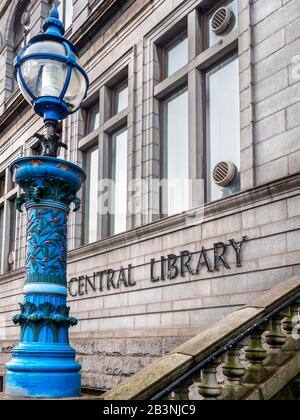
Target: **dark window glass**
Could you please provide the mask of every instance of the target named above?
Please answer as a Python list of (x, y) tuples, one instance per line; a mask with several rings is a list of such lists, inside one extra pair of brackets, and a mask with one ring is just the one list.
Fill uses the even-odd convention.
[(165, 216), (179, 213), (189, 209), (189, 140), (188, 117), (188, 89), (185, 87), (163, 102), (163, 196), (162, 211)]
[(31, 148), (31, 152), (32, 156), (41, 156), (42, 154), (42, 147), (39, 143), (38, 145), (36, 145)]
[[(239, 191), (240, 187), (240, 113), (239, 90), (239, 64), (238, 57), (234, 56), (219, 64), (206, 74), (206, 95), (207, 101), (206, 106), (207, 116), (207, 120), (206, 124), (207, 128), (207, 199), (209, 201), (220, 199)], [(226, 161), (232, 162), (237, 168), (236, 177), (230, 186), (223, 188), (214, 183), (212, 175), (214, 169), (217, 164)]]

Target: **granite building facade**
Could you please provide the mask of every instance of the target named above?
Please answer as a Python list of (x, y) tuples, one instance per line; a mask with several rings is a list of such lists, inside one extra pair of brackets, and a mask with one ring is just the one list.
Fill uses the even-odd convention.
[[(195, 334), (232, 312), (270, 288), (300, 272), (300, 63), (300, 6), (298, 0), (101, 0), (60, 0), (60, 11), (66, 25), (67, 35), (77, 47), (80, 59), (92, 82), (81, 112), (70, 116), (61, 126), (61, 136), (69, 148), (61, 156), (83, 167), (89, 177), (82, 194), (82, 211), (70, 214), (68, 263), (69, 305), (80, 323), (71, 330), (71, 339), (82, 365), (83, 385), (89, 388), (108, 389)], [(21, 300), (25, 269), (26, 215), (15, 212), (15, 200), (20, 193), (7, 168), (17, 157), (40, 154), (34, 134), (42, 131), (43, 123), (24, 101), (13, 77), (13, 59), (20, 46), (39, 31), (52, 3), (47, 0), (1, 0), (0, 6), (0, 374), (9, 358), (11, 346), (18, 340), (18, 328), (11, 322)], [(224, 169), (229, 180), (221, 179)]]

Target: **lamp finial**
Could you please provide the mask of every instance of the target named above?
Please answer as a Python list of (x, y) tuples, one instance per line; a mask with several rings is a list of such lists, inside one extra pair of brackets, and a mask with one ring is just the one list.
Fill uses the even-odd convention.
[(65, 28), (63, 22), (59, 19), (58, 5), (61, 3), (57, 0), (56, 0), (52, 3), (52, 7), (49, 16), (45, 21), (43, 27), (45, 33), (61, 36), (63, 36), (65, 32)]
[(54, 1), (50, 12), (50, 17), (57, 19), (59, 19), (58, 4), (58, 2), (56, 1)]

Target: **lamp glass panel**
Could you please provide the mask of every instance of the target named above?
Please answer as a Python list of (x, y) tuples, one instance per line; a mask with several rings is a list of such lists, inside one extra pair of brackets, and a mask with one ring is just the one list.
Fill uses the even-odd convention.
[(66, 49), (63, 44), (57, 43), (59, 42), (47, 41), (40, 41), (29, 46), (23, 53), (22, 59), (32, 54), (39, 54), (43, 53), (52, 54), (63, 56), (67, 56), (67, 53)]
[(30, 104), (32, 103), (32, 99), (31, 97), (25, 89), (19, 77), (19, 73), (17, 73), (17, 79), (19, 87), (23, 95), (28, 103)]
[(62, 62), (50, 59), (32, 59), (23, 63), (21, 69), (26, 84), (29, 89), (36, 98), (43, 97), (53, 97), (58, 98), (62, 92), (66, 78), (67, 69), (67, 65)]
[(85, 96), (87, 87), (87, 83), (85, 78), (82, 73), (75, 68), (73, 68), (71, 77), (69, 85), (66, 93), (64, 97), (64, 101), (68, 104), (70, 112), (75, 112), (80, 106)]

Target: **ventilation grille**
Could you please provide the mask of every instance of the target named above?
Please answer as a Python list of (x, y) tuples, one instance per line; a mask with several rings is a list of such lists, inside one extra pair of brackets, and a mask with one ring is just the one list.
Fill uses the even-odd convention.
[(213, 178), (215, 183), (219, 186), (225, 187), (229, 186), (232, 182), (235, 176), (236, 172), (236, 166), (231, 162), (221, 162), (216, 165), (216, 166), (213, 171)]
[(214, 14), (212, 18), (211, 27), (213, 32), (218, 35), (223, 33), (228, 27), (230, 23), (233, 13), (230, 7), (220, 7)]

